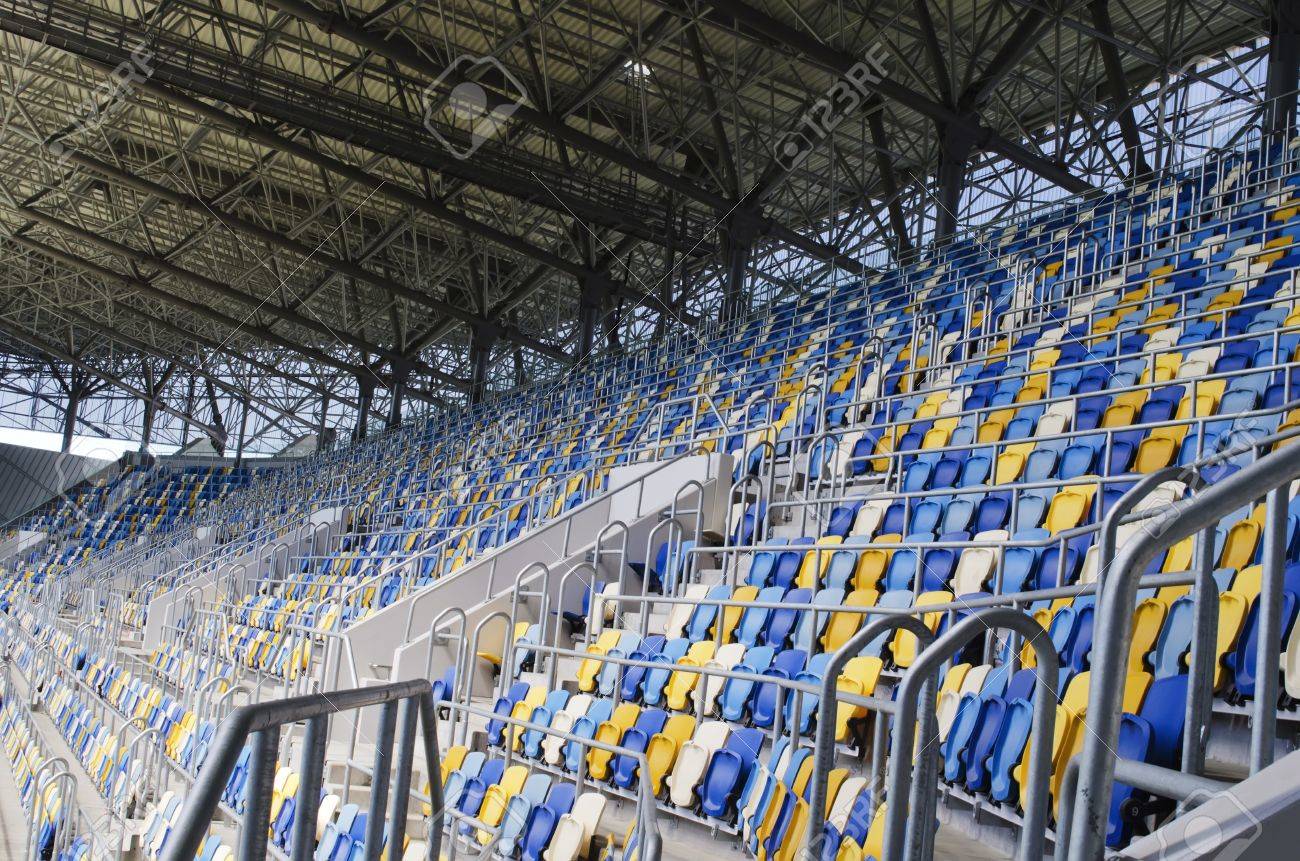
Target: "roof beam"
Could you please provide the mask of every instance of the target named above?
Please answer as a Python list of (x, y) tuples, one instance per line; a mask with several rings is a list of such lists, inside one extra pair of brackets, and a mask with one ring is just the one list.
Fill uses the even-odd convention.
[(979, 78), (970, 84), (962, 95), (960, 101), (962, 105), (974, 109), (986, 103), (996, 89), (1013, 69), (1031, 52), (1046, 32), (1050, 23), (1044, 10), (1030, 6), (997, 52), (984, 68)]
[[(965, 115), (953, 107), (940, 103), (885, 76), (875, 87), (876, 93), (940, 124), (960, 127), (973, 138), (976, 148), (993, 152), (1071, 192), (1082, 193), (1096, 190), (1092, 185), (1080, 179), (1059, 164), (1031, 151), (1021, 144), (1010, 140), (984, 125), (978, 117)], [(814, 36), (800, 31), (738, 0), (704, 0), (705, 4), (744, 27), (793, 51), (836, 75), (844, 75), (856, 66), (860, 59), (851, 54), (823, 43)], [(690, 15), (689, 9), (679, 0), (664, 0)]]
[[(192, 374), (211, 380), (216, 386), (234, 397), (259, 406), (255, 411), (268, 421), (273, 417), (262, 409), (309, 427), (314, 427), (316, 422), (298, 416), (285, 410), (249, 391), (240, 388), (202, 367), (162, 349), (144, 343), (88, 316), (67, 308), (60, 308), (54, 313), (68, 316), (79, 324), (103, 335), (111, 341), (116, 341), (133, 350), (160, 358), (172, 363), (172, 369), (178, 367)], [(166, 379), (153, 385), (155, 392), (145, 399), (161, 403), (157, 396), (165, 385)]]
[(277, 333), (248, 321), (235, 318), (215, 309), (160, 289), (147, 280), (117, 272), (24, 235), (11, 235), (8, 240), (49, 259), (103, 280), (136, 291), (153, 299), (222, 324), (235, 332), (241, 331), (299, 354), (306, 358), (351, 374), (364, 373), (360, 367), (338, 359), (315, 348), (302, 345), (285, 338)]
[[(218, 221), (232, 231), (243, 233), (308, 260), (312, 260), (329, 271), (347, 276), (435, 311), (444, 316), (476, 326), (485, 321), (474, 313), (377, 274), (353, 261), (338, 257), (250, 221), (217, 208), (212, 202), (173, 190), (72, 149), (68, 155), (69, 160), (105, 177), (121, 183), (140, 192), (153, 195), (177, 207)], [(562, 362), (568, 356), (562, 350), (520, 333), (509, 333), (508, 339)], [(392, 357), (376, 347), (372, 349), (391, 361)]]
[(376, 345), (345, 331), (339, 331), (320, 321), (281, 307), (273, 302), (239, 290), (216, 280), (184, 268), (160, 256), (149, 253), (61, 220), (45, 212), (21, 205), (16, 211), (22, 216), (79, 241), (99, 248), (137, 264), (150, 267), (158, 272), (233, 302), (247, 306), (254, 313), (265, 313), (330, 339), (337, 340), (363, 352), (373, 352), (391, 361), (403, 361), (401, 354), (386, 347)]
[[(655, 183), (709, 207), (720, 215), (731, 212), (736, 206), (736, 202), (699, 186), (685, 177), (568, 125), (565, 121), (500, 93), (484, 85), (489, 101), (484, 110), (508, 109), (511, 118), (529, 123), (559, 140), (630, 170)], [(460, 81), (459, 77), (446, 75), (446, 68), (428, 60), (428, 52), (400, 34), (381, 34), (352, 23), (354, 19), (326, 12), (302, 0), (263, 0), (266, 4), (312, 24), (324, 32), (339, 36), (405, 67), (419, 71), (433, 81), (438, 81), (448, 94)], [(824, 260), (834, 261), (846, 269), (860, 274), (864, 269), (860, 263), (840, 254), (837, 250), (804, 236), (785, 226), (772, 223), (767, 232), (772, 238)]]
[(914, 0), (913, 5), (915, 16), (922, 34), (922, 40), (937, 82), (939, 94), (943, 104), (954, 105), (953, 90), (949, 69), (943, 54), (929, 9), (927, 0)]
[(1107, 85), (1111, 98), (1118, 113), (1116, 119), (1119, 125), (1123, 142), (1129, 161), (1131, 177), (1146, 176), (1151, 171), (1144, 155), (1140, 134), (1131, 106), (1130, 89), (1119, 53), (1113, 41), (1114, 35), (1108, 8), (1109, 0), (1091, 0), (1089, 5), (1092, 19), (1097, 31), (1107, 37), (1095, 40), (1105, 67)]
[[(149, 399), (149, 394), (110, 372), (94, 366), (56, 346), (50, 345), (0, 319), (0, 330), (14, 339), (52, 359), (64, 362), (110, 385), (144, 400)], [(159, 400), (156, 408), (210, 435), (217, 432), (217, 428), (199, 420), (185, 412), (174, 408)]]
[[(50, 0), (57, 14), (52, 19), (24, 9), (21, 14), (0, 16), (0, 28), (100, 63), (109, 69), (130, 59), (130, 47), (137, 44), (155, 44), (156, 55), (151, 58), (149, 79), (274, 119), (278, 125), (305, 129), (451, 176), (503, 195), (561, 213), (574, 211), (589, 220), (660, 243), (666, 239), (646, 232), (647, 200), (634, 194), (614, 204), (600, 199), (587, 188), (574, 188), (560, 170), (538, 163), (462, 158), (435, 143), (417, 117), (400, 114), (377, 101), (353, 101), (350, 111), (326, 112), (321, 107), (331, 93), (318, 82), (269, 66), (256, 66), (261, 59), (236, 56), (172, 32), (156, 46), (155, 35), (121, 14), (93, 11), (87, 33), (84, 22), (68, 26), (69, 17), (80, 21), (87, 12), (71, 0)], [(261, 88), (248, 85), (248, 76), (265, 75), (271, 83)], [(223, 69), (233, 64), (240, 65), (246, 74), (225, 76)], [(348, 65), (353, 68), (365, 63), (365, 56)], [(535, 173), (542, 170), (552, 181), (543, 181)]]
[[(105, 334), (110, 341), (116, 341), (122, 345), (147, 355), (152, 355), (171, 363), (173, 368), (180, 368), (195, 376), (210, 377), (218, 387), (237, 398), (245, 399), (279, 415), (285, 416), (309, 427), (315, 427), (315, 421), (300, 419), (251, 391), (240, 389), (210, 372), (200, 364), (195, 364), (171, 351), (145, 343), (104, 323), (71, 308), (61, 307), (51, 312), (58, 316), (66, 316), (78, 324)], [(330, 397), (336, 398), (342, 403), (348, 400), (332, 393)], [(166, 380), (162, 380), (154, 387), (160, 391)], [(269, 421), (270, 417), (259, 410), (259, 414)]]

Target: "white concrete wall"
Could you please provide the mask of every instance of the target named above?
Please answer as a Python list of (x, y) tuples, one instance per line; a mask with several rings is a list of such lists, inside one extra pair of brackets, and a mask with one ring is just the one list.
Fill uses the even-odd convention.
[[(623, 520), (629, 528), (628, 560), (643, 563), (650, 531), (687, 481), (696, 480), (705, 485), (705, 530), (721, 531), (724, 526), (726, 494), (730, 487), (733, 462), (727, 454), (686, 458), (667, 464), (638, 464), (615, 470), (610, 480), (613, 489), (561, 518), (478, 559), (451, 575), (355, 624), (347, 631), (355, 662), (362, 677), (381, 673), (380, 667), (391, 667), (391, 678), (399, 680), (422, 677), (429, 655), (429, 626), (446, 607), (457, 607), (467, 612), (467, 639), (477, 622), (499, 610), (509, 611), (515, 578), (535, 561), (551, 566), (551, 607), (561, 607), (559, 591), (563, 574), (588, 556), (600, 531), (614, 519)], [(478, 648), (483, 651), (500, 652), (505, 631), (503, 625), (493, 638), (485, 631)], [(578, 606), (581, 583), (572, 577), (568, 605)], [(451, 660), (450, 652), (434, 656), (433, 667), (445, 667)], [(695, 508), (694, 494), (683, 498), (684, 507)]]

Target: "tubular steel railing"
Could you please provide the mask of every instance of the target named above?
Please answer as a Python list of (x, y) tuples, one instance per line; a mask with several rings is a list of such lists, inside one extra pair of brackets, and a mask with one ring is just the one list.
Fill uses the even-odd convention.
[[(1259, 684), (1254, 696), (1249, 764), (1253, 774), (1272, 762), (1280, 653), (1283, 578), (1286, 565), (1287, 489), (1300, 474), (1300, 446), (1290, 444), (1209, 485), (1197, 495), (1164, 508), (1118, 549), (1107, 572), (1097, 611), (1096, 629), (1108, 633), (1094, 645), (1091, 664), (1094, 679), (1121, 679), (1132, 638), (1130, 622), (1136, 602), (1139, 576), (1154, 555), (1198, 533), (1213, 546), (1213, 530), (1222, 519), (1264, 497), (1266, 501), (1256, 661)], [(1081, 755), (1068, 858), (1089, 859), (1102, 855), (1116, 763), (1114, 754), (1122, 711), (1120, 685), (1091, 685), (1087, 710), (1089, 731)], [(1199, 604), (1196, 615), (1212, 638), (1217, 627), (1217, 608), (1213, 593), (1198, 587), (1195, 599)], [(1193, 657), (1191, 688), (1204, 690), (1213, 669), (1210, 651), (1203, 642)], [(1201, 569), (1212, 560), (1208, 554), (1198, 554)], [(1205, 571), (1199, 570), (1198, 585), (1209, 585)], [(1147, 488), (1135, 487), (1131, 494), (1142, 494)]]
[(271, 801), (282, 727), (302, 722), (307, 723), (302, 745), (291, 857), (295, 861), (310, 859), (315, 850), (315, 830), (322, 786), (330, 715), (380, 705), (365, 841), (367, 859), (377, 859), (386, 836), (391, 861), (402, 858), (417, 732), (423, 744), (426, 774), (430, 775), (432, 812), (427, 836), (426, 859), (440, 859), (444, 816), (439, 775), (441, 769), (434, 702), (428, 680), (414, 680), (266, 702), (236, 708), (220, 725), (204, 766), (187, 797), (162, 856), (162, 861), (191, 861), (207, 835), (228, 780), (246, 744), (251, 746), (238, 857), (249, 859), (266, 857)]

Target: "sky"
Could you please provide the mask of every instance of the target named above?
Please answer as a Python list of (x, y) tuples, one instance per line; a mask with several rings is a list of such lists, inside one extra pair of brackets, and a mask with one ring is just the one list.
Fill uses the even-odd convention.
[[(94, 436), (74, 436), (71, 448), (73, 454), (105, 460), (115, 460), (127, 451), (135, 451), (138, 447), (138, 441), (111, 439)], [(62, 436), (56, 433), (9, 428), (0, 428), (0, 443), (52, 451), (61, 450)], [(151, 445), (149, 450), (156, 455), (171, 454), (176, 450), (176, 446), (164, 445)]]

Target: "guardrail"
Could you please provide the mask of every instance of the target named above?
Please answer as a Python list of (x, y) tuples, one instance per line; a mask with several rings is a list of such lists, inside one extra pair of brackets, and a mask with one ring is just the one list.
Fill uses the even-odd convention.
[[(307, 861), (314, 854), (316, 825), (322, 787), (330, 715), (380, 705), (365, 841), (367, 859), (376, 859), (387, 835), (390, 861), (402, 858), (417, 731), (423, 743), (426, 773), (430, 776), (433, 796), (426, 859), (440, 859), (444, 814), (439, 780), (441, 766), (437, 738), (435, 707), (429, 682), (422, 679), (266, 702), (237, 708), (220, 724), (203, 769), (190, 792), (162, 855), (162, 861), (191, 861), (201, 847), (220, 804), (223, 790), (247, 743), (251, 749), (237, 857), (251, 859), (266, 857), (271, 802), (282, 726), (306, 722), (301, 755), (291, 856), (294, 861)], [(391, 784), (387, 777), (396, 768)]]
[[(1261, 498), (1266, 498), (1257, 659), (1258, 686), (1251, 729), (1250, 766), (1252, 774), (1271, 764), (1276, 723), (1274, 714), (1278, 693), (1279, 642), (1281, 638), (1282, 584), (1286, 563), (1287, 489), (1300, 474), (1300, 447), (1293, 444), (1267, 455), (1201, 491), (1198, 495), (1165, 508), (1119, 549), (1105, 579), (1097, 613), (1096, 630), (1110, 632), (1095, 644), (1091, 664), (1095, 678), (1121, 678), (1132, 637), (1129, 622), (1135, 606), (1140, 574), (1154, 555), (1195, 534), (1213, 548), (1215, 526), (1225, 517)], [(1121, 691), (1111, 684), (1091, 687), (1087, 711), (1090, 728), (1081, 756), (1068, 857), (1076, 860), (1101, 856), (1116, 766), (1115, 750), (1122, 710)], [(1204, 637), (1212, 638), (1218, 624), (1211, 556), (1202, 552), (1198, 561), (1195, 616), (1205, 634), (1193, 639), (1191, 690), (1203, 688), (1213, 667)], [(1139, 485), (1129, 493), (1137, 497), (1148, 489)], [(1197, 771), (1184, 760), (1184, 771)]]

